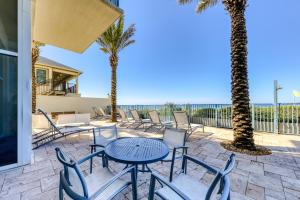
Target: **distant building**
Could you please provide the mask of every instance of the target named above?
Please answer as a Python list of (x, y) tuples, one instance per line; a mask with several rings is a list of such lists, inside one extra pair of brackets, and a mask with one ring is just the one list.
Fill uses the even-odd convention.
[(82, 73), (82, 72), (69, 66), (62, 64), (50, 59), (40, 56), (35, 66), (36, 70), (37, 95), (60, 96), (81, 96), (78, 92), (79, 85), (78, 78)]

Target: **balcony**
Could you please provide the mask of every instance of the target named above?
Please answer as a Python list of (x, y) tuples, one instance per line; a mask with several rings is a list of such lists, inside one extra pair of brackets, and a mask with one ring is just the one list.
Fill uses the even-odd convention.
[(56, 82), (52, 79), (48, 79), (43, 83), (37, 83), (37, 88), (36, 86), (37, 91), (37, 95), (45, 95), (52, 96), (50, 95), (59, 96), (65, 96), (67, 95), (76, 96), (78, 95), (77, 86), (76, 84), (67, 82), (62, 82), (58, 83)]

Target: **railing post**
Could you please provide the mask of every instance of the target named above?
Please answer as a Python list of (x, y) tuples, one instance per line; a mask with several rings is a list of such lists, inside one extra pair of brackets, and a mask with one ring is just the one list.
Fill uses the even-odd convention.
[(255, 104), (252, 104), (252, 127), (254, 131), (255, 128)]
[(279, 116), (278, 111), (278, 106), (277, 101), (274, 105), (274, 133), (278, 134), (279, 133), (278, 124), (279, 119), (278, 114)]
[(215, 108), (215, 127), (218, 127), (218, 105), (216, 105)]

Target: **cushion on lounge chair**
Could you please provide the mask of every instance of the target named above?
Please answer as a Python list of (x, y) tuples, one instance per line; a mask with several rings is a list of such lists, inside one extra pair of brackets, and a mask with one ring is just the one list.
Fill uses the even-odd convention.
[(79, 126), (86, 125), (90, 124), (90, 114), (88, 113), (84, 113), (86, 114), (64, 114), (58, 115), (57, 124), (57, 126)]

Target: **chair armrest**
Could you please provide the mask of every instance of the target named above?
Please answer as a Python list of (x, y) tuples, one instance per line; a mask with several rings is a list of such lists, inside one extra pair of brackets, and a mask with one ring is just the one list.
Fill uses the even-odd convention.
[(188, 154), (187, 153), (187, 151), (188, 147), (186, 146), (176, 146), (174, 147), (173, 148), (172, 155), (171, 166), (169, 180), (171, 182), (173, 178), (173, 174), (175, 161), (176, 158), (175, 157), (177, 149), (183, 149), (182, 155)]
[(100, 154), (104, 155), (104, 150), (101, 150), (90, 154), (83, 158), (78, 161), (77, 164), (79, 164), (79, 165), (88, 160), (94, 157), (99, 155)]
[(188, 149), (190, 147), (186, 146), (175, 146), (172, 148), (177, 149)]
[(102, 148), (106, 147), (104, 145), (96, 144), (91, 144), (89, 145), (91, 148), (100, 147), (104, 147)]
[(203, 167), (204, 168), (205, 168), (211, 172), (215, 174), (218, 173), (219, 170), (218, 170), (215, 168), (211, 166), (210, 166), (202, 161), (188, 155), (184, 155), (183, 159), (185, 160), (189, 160), (195, 163), (196, 164), (197, 164)]
[(107, 184), (105, 184), (92, 195), (89, 199), (93, 199), (98, 198), (96, 197), (100, 194), (107, 188), (117, 180), (129, 172), (135, 173), (135, 166), (133, 166), (128, 168), (127, 168), (123, 170), (117, 174), (112, 178), (105, 183)]
[[(168, 181), (163, 177), (160, 175), (154, 172), (152, 172), (151, 177), (151, 181), (153, 178), (154, 182), (156, 178), (159, 182), (160, 182), (164, 184), (164, 185), (168, 187), (172, 190), (183, 199), (186, 200), (190, 200), (190, 198), (188, 197), (179, 190), (178, 188)], [(155, 186), (155, 184), (151, 184), (151, 186), (149, 187), (156, 187)], [(154, 188), (152, 188), (152, 191), (154, 191)], [(150, 192), (151, 190), (151, 188), (150, 188)]]

